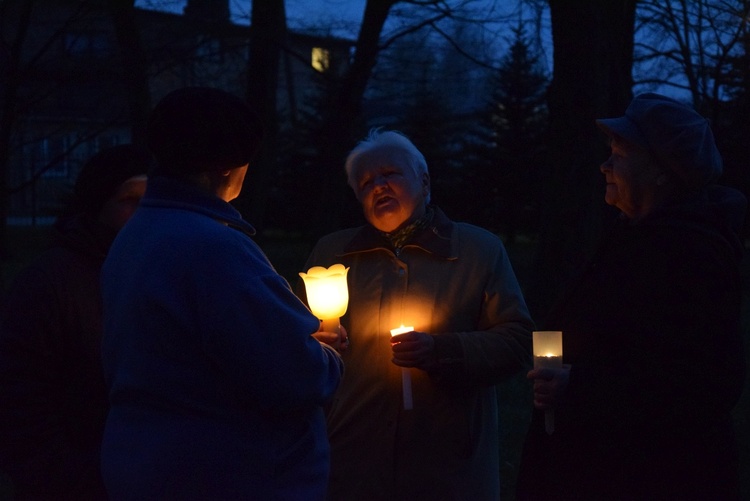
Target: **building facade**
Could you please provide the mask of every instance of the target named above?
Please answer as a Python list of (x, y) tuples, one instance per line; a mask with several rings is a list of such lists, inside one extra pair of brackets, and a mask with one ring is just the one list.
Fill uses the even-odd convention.
[[(127, 74), (130, 70), (121, 59), (122, 39), (118, 39), (107, 0), (4, 0), (0, 6), (0, 162), (4, 174), (5, 216), (9, 224), (42, 224), (51, 222), (65, 205), (76, 176), (84, 161), (102, 148), (131, 141), (132, 130)], [(252, 41), (251, 27), (231, 22), (228, 0), (190, 0), (181, 14), (135, 8), (134, 21), (145, 53), (150, 99), (153, 104), (172, 89), (192, 85), (204, 85), (218, 87), (243, 97), (247, 93), (248, 55)], [(349, 62), (352, 41), (328, 37), (320, 37), (289, 31), (282, 40), (277, 92), (278, 113), (281, 129), (291, 127), (314, 101), (313, 97), (326, 73), (344, 71)]]

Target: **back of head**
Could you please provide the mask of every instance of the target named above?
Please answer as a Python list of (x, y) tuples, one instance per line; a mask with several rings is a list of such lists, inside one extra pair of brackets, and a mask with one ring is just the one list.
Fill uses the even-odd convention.
[(722, 158), (716, 146), (709, 122), (690, 106), (665, 96), (653, 93), (645, 93), (634, 97), (622, 117), (597, 120), (597, 124), (610, 136), (616, 136), (648, 150), (664, 168), (673, 173), (688, 190), (696, 190), (716, 181), (722, 173)]
[(402, 133), (394, 130), (384, 131), (377, 129), (372, 129), (366, 137), (353, 148), (346, 159), (345, 166), (348, 182), (352, 185), (352, 170), (362, 158), (374, 155), (384, 158), (390, 158), (397, 157), (401, 159), (413, 169), (417, 177), (428, 173), (427, 163), (423, 155), (411, 141), (411, 140)]
[(263, 135), (263, 129), (259, 118), (242, 99), (222, 90), (206, 87), (187, 87), (170, 92), (157, 104), (150, 117), (147, 128), (147, 142), (157, 161), (153, 175), (181, 176), (205, 172), (217, 172), (236, 168), (249, 163), (258, 151)]
[(94, 219), (98, 217), (106, 201), (113, 196), (120, 185), (129, 179), (133, 177), (147, 174), (153, 165), (153, 158), (147, 149), (130, 144), (124, 144), (105, 149), (92, 156), (83, 166), (76, 180), (73, 190), (73, 199), (68, 211), (69, 215), (83, 213)]

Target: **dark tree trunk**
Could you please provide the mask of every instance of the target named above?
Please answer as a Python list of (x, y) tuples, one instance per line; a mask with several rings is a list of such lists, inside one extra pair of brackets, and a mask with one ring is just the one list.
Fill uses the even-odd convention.
[[(0, 111), (0, 260), (8, 259), (7, 226), (7, 218), (9, 210), (9, 200), (10, 194), (9, 183), (10, 148), (14, 125), (18, 115), (18, 94), (21, 83), (23, 71), (21, 57), (22, 49), (27, 35), (31, 17), (34, 7), (34, 1), (30, 0), (26, 2), (0, 2), (0, 32), (7, 51), (6, 66), (4, 70), (6, 83), (3, 87), (2, 104)], [(12, 39), (8, 37), (12, 34)]]
[(135, 17), (134, 0), (111, 0), (109, 5), (113, 23), (120, 50), (123, 71), (121, 75), (126, 92), (130, 117), (132, 142), (136, 144), (145, 144), (145, 130), (147, 121), (151, 108), (148, 71), (148, 58), (139, 33)]
[(380, 36), (391, 7), (400, 0), (367, 0), (364, 15), (357, 41), (355, 53), (351, 65), (335, 87), (332, 93), (318, 140), (320, 157), (319, 162), (320, 175), (319, 196), (312, 232), (314, 236), (319, 236), (339, 228), (348, 188), (345, 181), (344, 166), (345, 157), (364, 132), (360, 123), (363, 97), (380, 49)]
[(279, 124), (277, 113), (277, 95), (279, 64), (282, 49), (286, 41), (286, 14), (283, 0), (253, 0), (252, 4), (247, 93), (247, 101), (260, 115), (264, 124), (265, 136), (261, 150), (249, 170), (239, 208), (258, 231), (258, 237), (262, 238), (263, 224), (269, 189), (272, 184), (277, 158)]
[(598, 166), (609, 156), (605, 138), (595, 125), (595, 118), (621, 115), (630, 99), (632, 90), (633, 40), (636, 0), (550, 0), (554, 54), (554, 71), (548, 97), (550, 120), (551, 145), (543, 217), (533, 277), (526, 292), (526, 298), (535, 318), (541, 321), (554, 300), (594, 249), (600, 236), (605, 209), (603, 177)]

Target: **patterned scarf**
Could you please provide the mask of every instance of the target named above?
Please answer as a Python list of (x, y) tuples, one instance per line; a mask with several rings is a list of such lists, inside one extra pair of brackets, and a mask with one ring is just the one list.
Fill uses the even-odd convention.
[(400, 250), (414, 234), (428, 226), (432, 221), (434, 214), (433, 208), (428, 205), (423, 216), (411, 223), (403, 227), (392, 232), (380, 232), (391, 244), (395, 250)]

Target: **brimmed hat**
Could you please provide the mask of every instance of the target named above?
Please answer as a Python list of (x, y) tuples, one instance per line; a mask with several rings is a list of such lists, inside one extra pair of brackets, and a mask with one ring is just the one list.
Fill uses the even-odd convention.
[(147, 128), (147, 143), (159, 163), (153, 174), (167, 173), (178, 174), (225, 170), (239, 167), (250, 162), (260, 147), (263, 132), (260, 119), (241, 98), (219, 89), (204, 87), (189, 87), (176, 90), (166, 95), (157, 105), (150, 116)]
[(114, 195), (118, 187), (124, 182), (133, 177), (147, 174), (153, 163), (153, 158), (147, 149), (130, 144), (124, 144), (105, 149), (92, 156), (83, 166), (77, 177), (73, 190), (73, 198), (70, 212), (76, 213), (83, 212), (95, 218), (98, 217), (105, 202)]
[(595, 120), (599, 127), (610, 136), (616, 136), (646, 149), (656, 158), (659, 163), (677, 175), (689, 189), (698, 189), (717, 180), (722, 172), (722, 158), (716, 146), (708, 120), (696, 112), (692, 107), (665, 96), (653, 93), (645, 93), (634, 97), (622, 117)]

